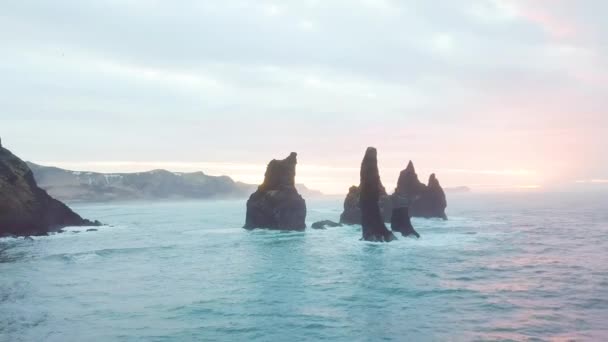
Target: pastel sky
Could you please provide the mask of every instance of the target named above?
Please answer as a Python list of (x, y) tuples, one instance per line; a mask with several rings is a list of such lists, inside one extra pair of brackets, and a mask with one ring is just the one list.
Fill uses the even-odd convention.
[(366, 146), (378, 147), (382, 179), (388, 189), (392, 189), (400, 172), (412, 158), (424, 183), (433, 171), (444, 186), (468, 185), (475, 190), (574, 189), (608, 187), (608, 0), (432, 0), (168, 1), (120, 0), (90, 1), (56, 0), (52, 1), (10, 0), (0, 3), (0, 134), (4, 145), (24, 159), (73, 169), (104, 171), (137, 171), (159, 168), (181, 171), (202, 170), (210, 174), (226, 174), (245, 182), (260, 182), (269, 159), (286, 157), (291, 150), (299, 153), (298, 181), (328, 193), (345, 193), (351, 184), (358, 184), (358, 169)]

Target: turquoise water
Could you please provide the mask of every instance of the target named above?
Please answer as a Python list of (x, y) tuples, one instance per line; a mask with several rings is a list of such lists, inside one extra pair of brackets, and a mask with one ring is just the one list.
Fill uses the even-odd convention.
[[(516, 194), (504, 195), (450, 195), (449, 221), (412, 219), (422, 240), (404, 239), (388, 244), (360, 242), (360, 228), (355, 226), (290, 233), (260, 230), (251, 232), (243, 229), (245, 201), (73, 205), (84, 216), (112, 224), (92, 233), (70, 227), (67, 233), (31, 239), (0, 239), (0, 341), (179, 341), (202, 340), (265, 341), (334, 340), (338, 341), (525, 340), (608, 340), (608, 203), (605, 195)], [(342, 199), (308, 200), (308, 221), (339, 218)]]

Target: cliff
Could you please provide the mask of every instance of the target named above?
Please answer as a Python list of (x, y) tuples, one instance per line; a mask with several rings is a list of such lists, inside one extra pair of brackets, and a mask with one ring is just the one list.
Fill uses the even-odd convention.
[(82, 218), (63, 203), (49, 196), (46, 191), (38, 187), (32, 172), (26, 163), (3, 147), (0, 141), (0, 236), (15, 235), (19, 236), (42, 235), (59, 230), (67, 226), (85, 226), (100, 225), (98, 221), (93, 222)]
[(261, 228), (284, 230), (304, 230), (306, 227), (305, 223), (306, 213), (306, 203), (296, 188), (295, 181), (297, 158), (297, 154), (292, 152), (285, 160), (272, 160), (267, 167), (264, 181), (250, 197), (247, 202), (246, 222), (244, 228), (248, 229)]

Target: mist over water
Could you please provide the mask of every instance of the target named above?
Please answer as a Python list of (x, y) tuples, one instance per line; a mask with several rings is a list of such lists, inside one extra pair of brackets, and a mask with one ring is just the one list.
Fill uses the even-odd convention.
[[(605, 195), (519, 193), (449, 195), (448, 221), (417, 219), (411, 221), (422, 236), (420, 240), (405, 238), (386, 244), (361, 242), (360, 226), (351, 226), (302, 232), (244, 231), (245, 201), (100, 204), (78, 204), (72, 206), (85, 217), (98, 219), (111, 225), (89, 233), (85, 228), (68, 228), (66, 233), (32, 239), (0, 239), (0, 341), (107, 341), (258, 340), (262, 341), (321, 340), (355, 341), (390, 340), (453, 340), (457, 341), (536, 338), (540, 340), (605, 340), (608, 336), (608, 206)], [(308, 201), (308, 224), (321, 219), (337, 220), (342, 209), (342, 197)]]

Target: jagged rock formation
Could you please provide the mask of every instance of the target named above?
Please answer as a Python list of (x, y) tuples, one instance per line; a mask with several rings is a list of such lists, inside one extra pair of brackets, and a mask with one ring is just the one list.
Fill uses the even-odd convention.
[(310, 226), (314, 229), (326, 229), (326, 227), (330, 227), (330, 228), (343, 226), (341, 225), (343, 224), (328, 220), (325, 220), (321, 221), (315, 222)]
[(391, 230), (394, 232), (400, 232), (404, 236), (408, 236), (413, 235), (419, 238), (420, 236), (413, 227), (411, 223), (408, 206), (409, 206), (409, 202), (407, 198), (401, 197), (397, 195), (392, 195), (393, 206), (391, 218)]
[[(340, 216), (340, 223), (350, 225), (361, 224), (361, 210), (359, 206), (360, 194), (360, 186), (351, 186), (344, 202), (344, 210)], [(390, 198), (387, 194), (384, 187), (381, 183), (379, 189), (379, 204), (382, 217), (386, 217), (391, 212), (392, 208), (390, 201)]]
[(447, 205), (445, 194), (438, 181), (434, 173), (430, 175), (428, 185), (424, 185), (419, 180), (412, 162), (410, 160), (407, 166), (400, 174), (397, 187), (392, 197), (399, 196), (407, 199), (410, 203), (409, 207), (410, 215), (415, 217), (434, 218), (438, 218), (447, 219), (445, 212)]
[(360, 195), (359, 206), (361, 211), (362, 239), (368, 241), (388, 242), (396, 239), (392, 232), (387, 229), (381, 214), (379, 203), (380, 196), (382, 189), (377, 163), (377, 153), (376, 149), (372, 147), (368, 147), (361, 165), (360, 176)]
[(59, 230), (67, 226), (93, 226), (100, 225), (98, 221), (93, 222), (82, 218), (61, 202), (48, 195), (45, 191), (38, 187), (34, 179), (32, 172), (25, 162), (14, 155), (2, 146), (0, 141), (0, 236), (7, 236), (14, 235), (19, 236), (42, 235)]
[[(410, 160), (407, 167), (401, 172), (395, 192), (399, 196), (407, 199), (409, 204), (409, 213), (411, 217), (438, 218), (448, 219), (444, 211), (447, 206), (444, 192), (434, 174), (430, 177), (428, 186), (419, 181), (413, 164)], [(351, 186), (344, 202), (344, 210), (340, 217), (340, 222), (346, 224), (361, 224), (361, 212), (358, 206), (360, 191), (358, 186)], [(395, 193), (389, 197), (382, 185), (380, 185), (379, 202), (381, 213), (386, 223), (391, 221), (392, 212)]]
[(305, 230), (306, 206), (305, 201), (298, 192), (295, 186), (295, 170), (297, 162), (297, 154), (292, 152), (285, 160), (273, 160), (268, 164), (264, 181), (250, 197), (247, 203), (247, 208), (245, 229), (264, 228), (282, 230)]

